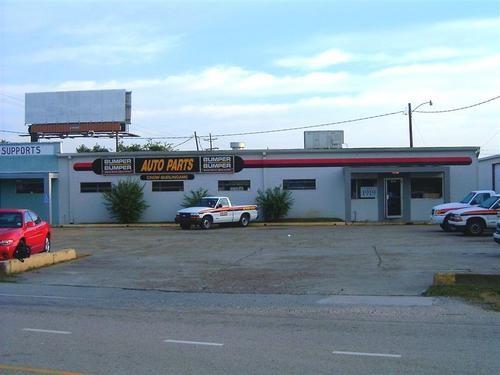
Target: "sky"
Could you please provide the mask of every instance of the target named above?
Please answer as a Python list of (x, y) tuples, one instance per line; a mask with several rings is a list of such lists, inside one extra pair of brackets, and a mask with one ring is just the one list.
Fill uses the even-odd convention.
[[(194, 139), (169, 137), (190, 137), (197, 131), (203, 149), (208, 147), (207, 135), (213, 134), (213, 147), (228, 149), (230, 142), (244, 142), (249, 149), (303, 148), (304, 129), (249, 135), (226, 135), (337, 123), (306, 130), (344, 130), (346, 147), (407, 147), (409, 143), (407, 106), (410, 102), (414, 108), (431, 100), (434, 105), (423, 104), (418, 111), (442, 111), (482, 102), (500, 95), (500, 0), (446, 1), (147, 1), (46, 1), (0, 0), (0, 138), (11, 142), (28, 141), (14, 132), (27, 132), (24, 122), (24, 93), (31, 92), (101, 89), (126, 89), (132, 91), (132, 123), (129, 130), (145, 139), (124, 139), (125, 144), (144, 142), (149, 138), (174, 145), (179, 150), (195, 150)], [(413, 112), (414, 146), (481, 146), (481, 157), (500, 153), (500, 99), (465, 110), (439, 113)], [(110, 139), (64, 139), (63, 150), (70, 153), (80, 144), (115, 147)], [(338, 122), (394, 112), (399, 113), (368, 120), (343, 123)]]

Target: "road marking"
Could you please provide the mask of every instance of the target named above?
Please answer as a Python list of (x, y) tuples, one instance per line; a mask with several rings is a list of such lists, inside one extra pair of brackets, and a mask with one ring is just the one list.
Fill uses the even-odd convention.
[(0, 293), (0, 296), (11, 297), (19, 297), (38, 298), (58, 299), (83, 299), (85, 298), (76, 297), (72, 297), (52, 296), (46, 296), (34, 295), (14, 294), (8, 294)]
[(84, 373), (76, 372), (64, 371), (49, 369), (36, 368), (19, 366), (4, 365), (0, 364), (0, 370), (7, 370), (25, 373), (41, 374), (54, 375), (84, 375)]
[(343, 355), (362, 356), (382, 357), (395, 358), (401, 358), (402, 356), (403, 355), (395, 354), (373, 353), (360, 352), (340, 351), (334, 351), (331, 353), (336, 354)]
[(68, 335), (72, 333), (68, 331), (47, 330), (43, 329), (28, 328), (24, 328), (21, 330), (25, 331), (34, 332), (46, 333), (63, 334)]
[(170, 340), (168, 339), (163, 341), (166, 343), (172, 343), (183, 344), (196, 345), (215, 346), (221, 346), (225, 345), (222, 343), (204, 342), (194, 341), (174, 340)]

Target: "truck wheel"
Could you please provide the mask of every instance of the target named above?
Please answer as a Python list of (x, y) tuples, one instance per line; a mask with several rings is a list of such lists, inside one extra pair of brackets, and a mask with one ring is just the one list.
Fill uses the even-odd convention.
[(465, 234), (468, 235), (474, 236), (478, 236), (482, 234), (485, 228), (485, 225), (483, 221), (479, 219), (472, 219), (467, 222), (467, 224), (465, 230)]
[(187, 223), (182, 223), (184, 224), (180, 224), (181, 229), (185, 230), (189, 230), (191, 226), (191, 225)]
[(442, 224), (440, 224), (440, 226), (443, 230), (443, 231), (447, 232), (451, 232), (452, 230), (452, 228), (448, 221), (449, 221), (450, 215), (447, 215), (444, 219)]
[(211, 228), (213, 220), (211, 216), (206, 216), (201, 220), (200, 227), (203, 229), (207, 230)]
[(243, 214), (240, 219), (239, 222), (240, 226), (243, 227), (247, 227), (249, 224), (250, 218), (248, 214)]

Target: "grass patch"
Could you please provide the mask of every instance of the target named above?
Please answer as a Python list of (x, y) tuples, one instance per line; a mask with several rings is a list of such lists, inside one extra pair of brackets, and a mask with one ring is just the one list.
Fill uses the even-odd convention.
[(472, 302), (481, 304), (496, 311), (500, 311), (500, 285), (452, 285), (448, 286), (430, 286), (424, 295), (429, 297), (436, 296), (447, 296), (460, 298)]

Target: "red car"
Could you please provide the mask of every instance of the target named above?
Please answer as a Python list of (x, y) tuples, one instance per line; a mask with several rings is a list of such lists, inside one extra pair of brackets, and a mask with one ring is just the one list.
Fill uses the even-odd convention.
[(51, 231), (50, 225), (41, 219), (37, 214), (30, 210), (24, 209), (0, 209), (0, 260), (5, 260), (15, 258), (23, 258), (27, 256), (31, 253), (50, 252), (51, 245), (50, 241)]

